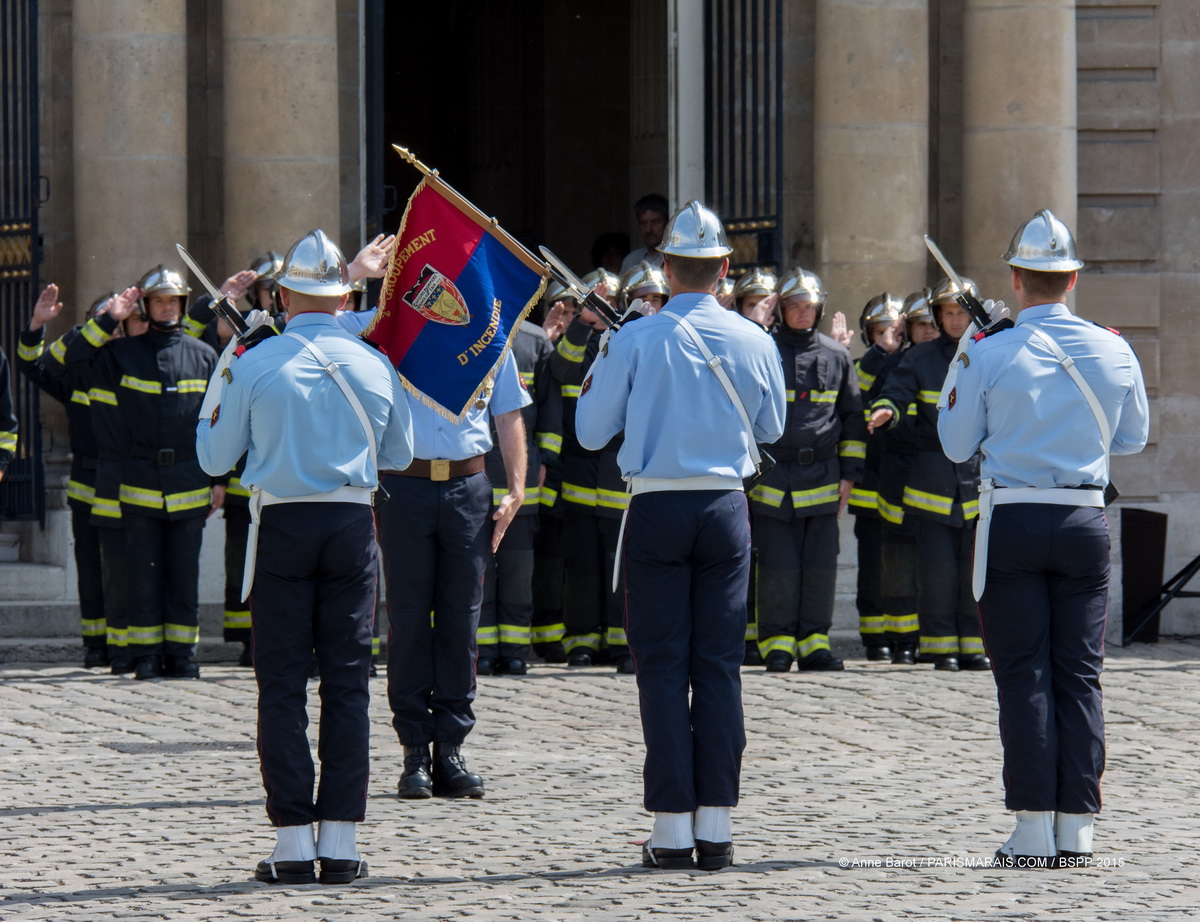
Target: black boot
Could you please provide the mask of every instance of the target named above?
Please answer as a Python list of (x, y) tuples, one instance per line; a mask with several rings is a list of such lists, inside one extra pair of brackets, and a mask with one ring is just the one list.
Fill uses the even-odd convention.
[(164, 675), (168, 678), (199, 678), (200, 672), (199, 667), (190, 656), (176, 655), (165, 655)]
[(428, 744), (417, 746), (404, 746), (404, 769), (398, 785), (398, 796), (407, 799), (425, 799), (433, 797), (431, 759)]
[(892, 663), (896, 665), (915, 665), (917, 660), (917, 645), (909, 643), (899, 643), (893, 648), (892, 657)]
[(101, 668), (109, 665), (109, 660), (106, 648), (102, 647), (94, 647), (85, 649), (84, 668)]
[(481, 777), (468, 771), (458, 744), (435, 743), (432, 772), (432, 793), (437, 796), (456, 798), (466, 797), (481, 798), (484, 794), (484, 786)]
[(162, 657), (158, 655), (147, 655), (137, 659), (134, 670), (135, 678), (139, 680), (147, 680), (160, 678), (163, 674), (162, 667)]

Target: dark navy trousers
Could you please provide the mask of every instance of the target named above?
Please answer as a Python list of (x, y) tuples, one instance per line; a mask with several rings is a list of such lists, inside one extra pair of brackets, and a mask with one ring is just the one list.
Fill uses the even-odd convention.
[(644, 768), (644, 807), (651, 812), (692, 812), (699, 806), (736, 806), (738, 799), (741, 756), (745, 746), (740, 674), (743, 656), (750, 554), (750, 528), (745, 495), (739, 491), (667, 491), (636, 494), (631, 500), (622, 555), (627, 637), (636, 668), (642, 724), (647, 753)]
[[(304, 825), (322, 820), (360, 822), (364, 819), (369, 771), (369, 672), (376, 587), (376, 548), (372, 507), (353, 503), (296, 503), (266, 506), (261, 513), (256, 571), (250, 599), (254, 648), (254, 667), (259, 691), (258, 714), (258, 745), (269, 818), (274, 826)], [(307, 735), (308, 717), (306, 707), (309, 664), (315, 651), (319, 668), (321, 705), (318, 752), (322, 767), (315, 802), (313, 796), (315, 773)]]
[(492, 488), (486, 475), (482, 472), (441, 482), (399, 475), (384, 475), (380, 481), (391, 497), (377, 513), (389, 620), (387, 682), (394, 727), (403, 746), (419, 746), (434, 742), (459, 745), (474, 726), (476, 638), (483, 592), (483, 578), (492, 532)]
[(1006, 807), (1011, 810), (1095, 813), (1101, 808), (1100, 780), (1105, 764), (1104, 733), (1100, 679), (1109, 578), (1109, 539), (1104, 509), (1044, 504), (1010, 504), (995, 507), (991, 524), (986, 588), (979, 604), (985, 645), (997, 684)]

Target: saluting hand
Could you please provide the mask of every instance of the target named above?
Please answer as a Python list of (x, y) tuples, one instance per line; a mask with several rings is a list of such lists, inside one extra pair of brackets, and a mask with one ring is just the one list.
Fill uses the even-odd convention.
[(843, 346), (849, 346), (853, 339), (853, 334), (847, 327), (846, 319), (844, 313), (838, 311), (833, 314), (831, 322), (831, 337), (836, 341)]
[(225, 280), (219, 289), (230, 301), (235, 302), (243, 297), (257, 278), (257, 273), (253, 270), (247, 269), (236, 273)]
[(351, 282), (364, 278), (380, 278), (384, 276), (390, 259), (396, 243), (396, 235), (386, 235), (380, 234), (360, 250), (348, 267)]
[(36, 303), (28, 328), (31, 333), (39, 330), (60, 313), (63, 307), (62, 303), (57, 301), (58, 291), (58, 286), (51, 282), (41, 293)]
[(119, 323), (132, 315), (137, 307), (138, 300), (142, 293), (140, 288), (132, 286), (119, 293), (109, 301), (106, 313)]

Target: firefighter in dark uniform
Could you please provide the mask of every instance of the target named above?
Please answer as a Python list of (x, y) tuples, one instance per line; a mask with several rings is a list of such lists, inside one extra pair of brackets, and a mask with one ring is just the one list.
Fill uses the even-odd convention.
[(1104, 722), (1101, 686), (1110, 550), (1104, 503), (1111, 454), (1131, 455), (1145, 447), (1149, 432), (1148, 400), (1138, 358), (1118, 333), (1077, 317), (1064, 302), (1082, 267), (1070, 229), (1045, 209), (1020, 226), (1002, 260), (1009, 265), (1019, 313), (1015, 326), (989, 336), (965, 337), (941, 391), (939, 429), (948, 456), (965, 460), (982, 450), (981, 516), (975, 554), (973, 584), (998, 692), (1006, 808), (1016, 812), (1016, 828), (995, 856), (1004, 867), (1073, 867), (1090, 865), (1093, 849), (1093, 817), (1101, 808), (1100, 782), (1105, 760)]
[(828, 635), (833, 615), (839, 535), (837, 518), (848, 501), (853, 484), (862, 479), (866, 436), (859, 387), (848, 350), (817, 329), (827, 295), (819, 277), (807, 270), (796, 267), (781, 278), (777, 287), (780, 326), (775, 335), (787, 384), (787, 421), (782, 438), (769, 449), (778, 463), (766, 480), (751, 490), (750, 496), (759, 561), (756, 587), (759, 645), (767, 672), (788, 672), (794, 661), (801, 670), (843, 670), (843, 662), (832, 654)]
[[(883, 536), (884, 524), (879, 507), (879, 492), (885, 433), (868, 436), (863, 480), (852, 489), (849, 504), (850, 512), (854, 515), (858, 554), (856, 603), (859, 617), (859, 633), (869, 661), (890, 661), (892, 654), (888, 641), (885, 619), (883, 564)], [(867, 349), (855, 364), (863, 406), (867, 407), (901, 357), (904, 339), (903, 301), (885, 292), (868, 301), (859, 319), (860, 335)]]
[[(130, 584), (128, 646), (136, 659), (135, 678), (197, 678), (200, 669), (193, 659), (199, 634), (199, 558), (204, 520), (223, 503), (225, 488), (202, 471), (196, 459), (194, 422), (217, 357), (214, 349), (183, 333), (181, 326), (188, 288), (179, 273), (160, 265), (146, 274), (137, 287), (122, 292), (102, 316), (89, 320), (67, 348), (67, 364), (89, 384), (117, 394), (124, 441), (119, 498), (126, 535)], [(151, 327), (143, 336), (111, 340), (117, 325), (134, 311), (139, 295)]]
[[(560, 496), (563, 507), (563, 557), (565, 594), (563, 610), (564, 635), (562, 641), (569, 666), (592, 666), (598, 661), (605, 642), (604, 627), (609, 593), (604, 566), (603, 523), (613, 520), (597, 516), (600, 451), (583, 449), (575, 435), (575, 411), (582, 382), (597, 354), (604, 325), (600, 318), (584, 308), (575, 316), (558, 342), (550, 359), (551, 374), (560, 385), (563, 409), (562, 478)], [(615, 305), (619, 290), (619, 279), (604, 270), (596, 270), (604, 276), (591, 275), (585, 280), (592, 285), (594, 278), (601, 278), (605, 286), (606, 298)]]
[[(110, 665), (108, 653), (103, 569), (101, 561), (100, 530), (91, 520), (95, 493), (98, 450), (87, 389), (71, 375), (64, 363), (66, 346), (79, 332), (81, 326), (75, 325), (46, 349), (44, 340), (46, 324), (61, 312), (57, 285), (49, 284), (40, 295), (27, 328), (21, 333), (17, 361), (19, 370), (42, 390), (63, 404), (67, 417), (72, 464), (67, 486), (67, 501), (71, 514), (73, 542), (81, 616), (81, 630), (85, 651), (84, 668), (96, 668)], [(94, 317), (112, 298), (111, 294), (98, 299), (89, 310), (86, 319)]]
[(7, 356), (0, 349), (0, 480), (2, 480), (6, 470), (15, 455), (18, 444), (18, 423), (12, 398), (12, 384)]
[[(549, 468), (556, 465), (562, 444), (562, 406), (559, 386), (549, 373), (549, 361), (553, 349), (545, 332), (537, 325), (525, 320), (513, 340), (512, 352), (523, 384), (534, 400), (522, 410), (529, 462), (526, 475), (526, 489), (523, 504), (509, 526), (502, 543), (489, 560), (484, 579), (484, 590), (477, 639), (479, 651), (476, 669), (478, 675), (502, 674), (525, 675), (531, 646), (534, 605), (533, 588), (535, 544), (540, 525), (540, 491)], [(484, 458), (496, 509), (506, 494), (504, 463), (497, 434), (493, 431), (494, 446)]]
[[(931, 313), (939, 329), (939, 338), (908, 349), (871, 404), (870, 430), (891, 429), (915, 406), (914, 432), (916, 451), (902, 497), (905, 521), (912, 517), (917, 538), (920, 653), (933, 658), (935, 669), (948, 671), (990, 669), (983, 647), (976, 607), (970, 593), (970, 569), (975, 523), (978, 513), (979, 455), (955, 463), (945, 456), (937, 431), (937, 399), (960, 338), (971, 321), (957, 301), (948, 278), (937, 285), (930, 298)], [(973, 291), (975, 283), (964, 279)]]

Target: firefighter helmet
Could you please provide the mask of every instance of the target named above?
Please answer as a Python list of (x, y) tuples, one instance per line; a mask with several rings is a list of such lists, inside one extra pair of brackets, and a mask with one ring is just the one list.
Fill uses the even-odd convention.
[(351, 292), (351, 287), (347, 264), (338, 246), (320, 229), (312, 229), (289, 249), (277, 277), (281, 287), (304, 294), (325, 297), (335, 297)]
[(670, 220), (665, 230), (662, 243), (656, 248), (663, 254), (680, 257), (695, 258), (715, 258), (727, 256), (734, 251), (728, 245), (723, 225), (715, 213), (694, 199), (677, 212)]
[(889, 292), (885, 292), (868, 300), (860, 316), (859, 323), (862, 340), (868, 346), (872, 346), (871, 331), (872, 325), (885, 323), (892, 324), (904, 317), (904, 304)]
[(1001, 260), (1011, 266), (1037, 271), (1054, 272), (1073, 272), (1085, 266), (1078, 256), (1075, 242), (1069, 228), (1048, 209), (1042, 209), (1018, 228)]
[(619, 307), (622, 312), (628, 309), (630, 303), (634, 300), (652, 294), (661, 294), (665, 301), (670, 295), (670, 289), (663, 270), (645, 261), (641, 261), (622, 274), (619, 283)]

